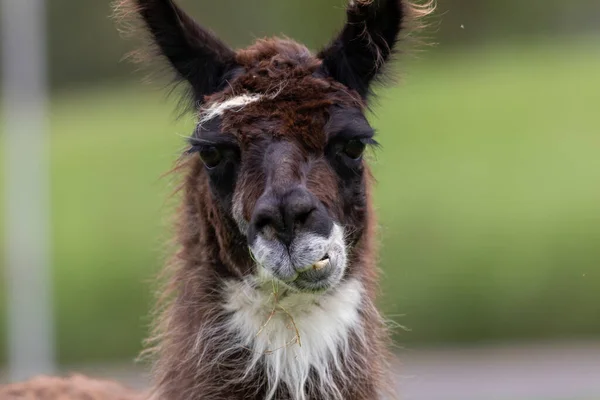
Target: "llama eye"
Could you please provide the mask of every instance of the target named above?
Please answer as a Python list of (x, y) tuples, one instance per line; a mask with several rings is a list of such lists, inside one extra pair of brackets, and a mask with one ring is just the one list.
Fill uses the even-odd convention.
[(199, 154), (201, 159), (207, 168), (213, 168), (217, 166), (221, 162), (222, 158), (222, 153), (217, 147), (213, 146), (209, 146), (200, 149)]
[(345, 144), (343, 150), (344, 154), (353, 160), (358, 160), (362, 155), (365, 149), (366, 145), (361, 140), (357, 139), (352, 139)]

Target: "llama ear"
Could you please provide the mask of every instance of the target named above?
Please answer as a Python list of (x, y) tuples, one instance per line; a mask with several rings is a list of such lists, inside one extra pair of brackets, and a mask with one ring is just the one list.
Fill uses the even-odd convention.
[(116, 6), (117, 14), (125, 17), (138, 16), (149, 34), (153, 46), (158, 54), (164, 56), (177, 74), (177, 80), (189, 83), (194, 99), (198, 102), (202, 102), (204, 96), (216, 92), (225, 83), (226, 75), (235, 68), (235, 52), (212, 34), (197, 23), (171, 0), (117, 0)]
[(392, 53), (409, 10), (409, 4), (404, 0), (350, 0), (347, 10), (347, 22), (340, 34), (324, 49), (317, 55), (323, 60), (323, 68), (327, 74), (350, 88), (355, 90), (365, 99), (368, 95), (371, 82), (382, 72), (382, 68)]

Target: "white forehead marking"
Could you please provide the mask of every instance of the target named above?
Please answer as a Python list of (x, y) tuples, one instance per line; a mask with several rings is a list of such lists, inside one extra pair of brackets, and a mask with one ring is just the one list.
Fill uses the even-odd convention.
[(261, 100), (264, 96), (257, 94), (249, 95), (246, 94), (230, 98), (224, 101), (211, 104), (208, 108), (201, 110), (200, 114), (199, 123), (201, 124), (209, 121), (216, 117), (223, 115), (224, 112), (229, 110), (240, 111), (244, 106)]

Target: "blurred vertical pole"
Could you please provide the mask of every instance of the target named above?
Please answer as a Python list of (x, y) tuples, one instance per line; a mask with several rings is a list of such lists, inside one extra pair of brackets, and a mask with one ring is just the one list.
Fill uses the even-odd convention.
[(8, 337), (9, 371), (11, 380), (21, 380), (40, 373), (52, 373), (54, 369), (54, 336), (51, 295), (51, 280), (49, 256), (49, 139), (46, 121), (47, 84), (46, 73), (46, 17), (44, 0), (0, 0), (2, 5), (1, 14), (2, 67), (3, 73), (2, 92), (3, 104), (4, 138), (6, 221), (6, 250), (8, 310)]

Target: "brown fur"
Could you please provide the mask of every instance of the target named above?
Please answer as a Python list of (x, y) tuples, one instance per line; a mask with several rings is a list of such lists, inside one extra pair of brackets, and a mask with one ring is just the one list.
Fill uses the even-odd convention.
[[(220, 360), (221, 368), (214, 368), (211, 362), (227, 343), (228, 338), (205, 337), (203, 343), (197, 343), (198, 332), (202, 332), (206, 325), (214, 324), (218, 326), (221, 316), (218, 306), (222, 301), (221, 284), (222, 276), (235, 275), (243, 273), (230, 263), (228, 253), (219, 251), (220, 243), (229, 243), (233, 239), (227, 228), (219, 224), (211, 228), (209, 223), (197, 225), (192, 218), (200, 218), (217, 222), (224, 216), (210, 217), (213, 213), (219, 215), (219, 211), (211, 205), (210, 193), (205, 184), (200, 184), (199, 190), (184, 190), (184, 205), (180, 211), (179, 236), (183, 246), (170, 265), (170, 277), (155, 333), (153, 351), (157, 357), (155, 368), (155, 399), (194, 399), (194, 393), (203, 393), (203, 399), (263, 399), (266, 384), (260, 375), (250, 377), (244, 381), (233, 384), (243, 372), (244, 362), (249, 356), (247, 348)], [(369, 298), (362, 311), (370, 346), (364, 347), (358, 338), (353, 338), (355, 354), (354, 369), (345, 372), (353, 379), (355, 385), (346, 387), (345, 399), (352, 400), (376, 399), (380, 391), (393, 391), (387, 375), (390, 357), (387, 332), (374, 303), (377, 292), (378, 271), (374, 259), (375, 246), (374, 235), (376, 222), (372, 217), (367, 224), (367, 233), (354, 248), (351, 265), (362, 265), (353, 271), (364, 285)], [(198, 185), (199, 166), (191, 162), (186, 181)], [(230, 272), (218, 271), (217, 265), (229, 266)], [(251, 260), (247, 259), (245, 264), (248, 269), (246, 273), (252, 269)], [(311, 399), (324, 400), (317, 393), (313, 393)], [(286, 393), (282, 391), (277, 399), (287, 399)], [(200, 361), (190, 356), (204, 354)], [(368, 215), (373, 215), (369, 199)]]
[[(203, 393), (203, 399), (260, 399), (264, 397), (266, 385), (265, 377), (258, 375), (232, 385), (243, 372), (245, 361), (250, 355), (247, 349), (240, 349), (228, 357), (219, 359), (220, 368), (215, 368), (211, 361), (228, 345), (229, 338), (207, 337), (198, 343), (198, 334), (208, 325), (219, 325), (223, 316), (219, 306), (222, 302), (222, 282), (224, 277), (248, 275), (255, 270), (246, 246), (235, 246), (243, 240), (233, 222), (213, 200), (202, 162), (197, 156), (185, 160), (186, 168), (182, 207), (180, 211), (178, 235), (181, 248), (168, 268), (171, 272), (155, 331), (155, 397), (163, 399), (193, 399), (195, 393)], [(302, 46), (288, 40), (271, 39), (262, 41), (238, 54), (238, 59), (248, 70), (224, 91), (210, 97), (207, 104), (245, 93), (278, 93), (276, 99), (247, 105), (243, 112), (224, 116), (222, 131), (235, 134), (243, 145), (248, 145), (259, 136), (269, 134), (300, 142), (306, 151), (323, 148), (326, 140), (326, 125), (329, 108), (333, 103), (364, 108), (361, 99), (336, 82), (311, 75), (320, 63)], [(349, 400), (375, 399), (382, 388), (391, 387), (385, 378), (389, 356), (386, 330), (374, 304), (377, 291), (377, 269), (375, 265), (375, 219), (369, 194), (363, 215), (366, 219), (361, 227), (363, 231), (353, 249), (348, 275), (356, 276), (365, 286), (368, 298), (362, 311), (368, 339), (367, 348), (355, 337), (353, 369), (345, 371), (355, 384), (346, 388), (345, 398)], [(335, 190), (339, 178), (324, 164), (313, 169), (315, 176), (309, 177), (309, 189), (343, 221), (345, 208)], [(261, 174), (241, 174), (237, 190), (245, 198), (245, 214), (248, 219), (256, 201), (264, 189)], [(294, 180), (293, 170), (277, 165), (287, 181)], [(365, 184), (370, 185), (370, 174), (366, 173)], [(281, 391), (279, 399), (286, 399), (288, 395)], [(322, 399), (316, 392), (311, 399)], [(200, 359), (190, 356), (203, 354)]]
[[(371, 195), (372, 178), (368, 166), (360, 164), (360, 174), (344, 175), (335, 169), (323, 154), (336, 126), (363, 114), (367, 106), (365, 94), (350, 88), (323, 71), (323, 59), (314, 55), (304, 46), (288, 39), (264, 39), (232, 56), (217, 39), (194, 25), (192, 20), (176, 8), (180, 23), (195, 31), (207, 46), (206, 54), (218, 54), (213, 62), (236, 63), (223, 88), (195, 95), (198, 103), (211, 105), (235, 96), (261, 94), (263, 100), (246, 105), (242, 112), (225, 112), (221, 117), (217, 134), (233, 137), (243, 154), (232, 196), (243, 204), (242, 217), (249, 222), (269, 179), (271, 187), (282, 190), (292, 185), (304, 185), (323, 205), (331, 217), (345, 227), (350, 250), (345, 279), (355, 278), (363, 284), (365, 293), (359, 313), (365, 334), (350, 333), (351, 353), (341, 355), (343, 367), (333, 377), (346, 400), (372, 400), (384, 395), (393, 396), (393, 385), (388, 376), (390, 356), (388, 334), (375, 304), (378, 291), (378, 271), (376, 265), (376, 224)], [(182, 177), (175, 243), (178, 247), (163, 273), (164, 285), (157, 303), (153, 334), (144, 355), (153, 363), (154, 384), (150, 398), (154, 400), (258, 400), (264, 398), (268, 387), (267, 377), (259, 364), (255, 372), (242, 378), (252, 350), (238, 345), (235, 338), (225, 329), (229, 316), (223, 309), (225, 283), (230, 280), (240, 280), (256, 272), (256, 266), (248, 250), (248, 242), (231, 214), (230, 205), (220, 201), (206, 168), (197, 154), (189, 154), (182, 157), (176, 170)], [(61, 400), (105, 399), (130, 400), (147, 397), (109, 383), (74, 377), (67, 379), (40, 378), (27, 383), (0, 388), (0, 400), (17, 399)], [(159, 4), (159, 0), (121, 0), (116, 5), (121, 16), (136, 16)], [(432, 9), (402, 2), (405, 13), (402, 26), (415, 26), (416, 17), (427, 15)], [(389, 56), (391, 49), (381, 47), (381, 38), (369, 38), (364, 45), (373, 47), (376, 69)], [(316, 375), (307, 382), (306, 393), (311, 400), (328, 400), (327, 395), (319, 392)], [(359, 14), (376, 1), (356, 0), (347, 12)], [(278, 387), (276, 399), (287, 400), (291, 396), (286, 386)], [(264, 167), (262, 160), (271, 156), (274, 165)], [(174, 65), (186, 80), (185, 65)], [(277, 154), (268, 154), (271, 144), (277, 142)], [(205, 83), (204, 92), (212, 87)]]

